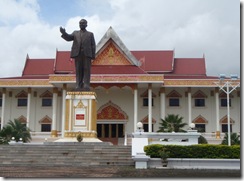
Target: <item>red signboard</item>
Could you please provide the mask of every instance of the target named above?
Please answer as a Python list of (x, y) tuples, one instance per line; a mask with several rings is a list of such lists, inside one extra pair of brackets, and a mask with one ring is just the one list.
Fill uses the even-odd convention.
[(84, 120), (85, 116), (84, 114), (76, 114), (76, 120)]

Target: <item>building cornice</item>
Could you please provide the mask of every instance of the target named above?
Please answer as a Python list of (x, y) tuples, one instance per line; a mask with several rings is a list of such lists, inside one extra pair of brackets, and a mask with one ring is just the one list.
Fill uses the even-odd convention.
[[(91, 75), (91, 84), (105, 84), (103, 85), (111, 84), (129, 84), (148, 83), (152, 83), (161, 84), (165, 87), (216, 87), (217, 85), (216, 83), (220, 84), (218, 79), (165, 79), (163, 74), (157, 75), (144, 74), (138, 75), (140, 74), (135, 74), (127, 75), (123, 74), (119, 75), (106, 74), (102, 75)], [(62, 74), (56, 75), (58, 74), (49, 75), (49, 79), (0, 79), (0, 87), (4, 88), (13, 87), (55, 87), (54, 83), (55, 84), (63, 84), (67, 83), (71, 84), (75, 84), (75, 75), (73, 74), (66, 75)], [(231, 81), (233, 85), (240, 83), (240, 79), (236, 80), (231, 80)], [(225, 82), (230, 80), (226, 80), (220, 83), (224, 85)]]
[(47, 79), (1, 79), (0, 82), (0, 87), (17, 87), (15, 86), (22, 87), (44, 87), (42, 86), (47, 87), (53, 87), (53, 85), (49, 83), (49, 80)]
[[(109, 74), (111, 75), (92, 75), (91, 78), (91, 83), (162, 83), (163, 85), (164, 80), (164, 76), (162, 75), (139, 75), (113, 75)], [(49, 77), (49, 81), (51, 84), (62, 83), (75, 83), (75, 75), (50, 75)]]

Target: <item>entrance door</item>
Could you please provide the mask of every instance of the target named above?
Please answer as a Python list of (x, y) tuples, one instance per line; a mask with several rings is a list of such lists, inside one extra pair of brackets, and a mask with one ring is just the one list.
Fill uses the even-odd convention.
[(100, 140), (104, 141), (108, 141), (112, 142), (112, 143), (117, 145), (118, 143), (118, 138), (123, 138), (124, 136), (124, 124), (118, 124), (114, 123), (110, 124), (108, 123), (105, 123), (101, 124), (97, 124), (97, 136)]

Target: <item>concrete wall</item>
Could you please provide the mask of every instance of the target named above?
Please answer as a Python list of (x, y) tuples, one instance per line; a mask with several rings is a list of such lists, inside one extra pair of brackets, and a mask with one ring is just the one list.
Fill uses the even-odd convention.
[[(200, 159), (180, 158), (168, 158), (168, 163), (167, 167), (171, 168), (184, 169), (223, 169), (240, 170), (240, 159)], [(162, 167), (161, 159), (159, 158), (150, 158), (150, 159), (148, 162), (148, 168), (155, 168)]]

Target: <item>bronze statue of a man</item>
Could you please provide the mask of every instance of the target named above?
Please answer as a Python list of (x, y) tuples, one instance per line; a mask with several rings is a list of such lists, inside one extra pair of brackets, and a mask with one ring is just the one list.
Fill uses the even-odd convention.
[(96, 46), (94, 37), (93, 33), (86, 30), (87, 25), (87, 21), (84, 19), (80, 19), (79, 24), (80, 30), (76, 30), (71, 34), (66, 33), (65, 29), (61, 27), (60, 28), (60, 32), (62, 33), (61, 37), (67, 41), (73, 41), (73, 44), (71, 50), (71, 58), (75, 58), (76, 79), (76, 91), (90, 91), (90, 86), (91, 66), (91, 60), (95, 58)]

